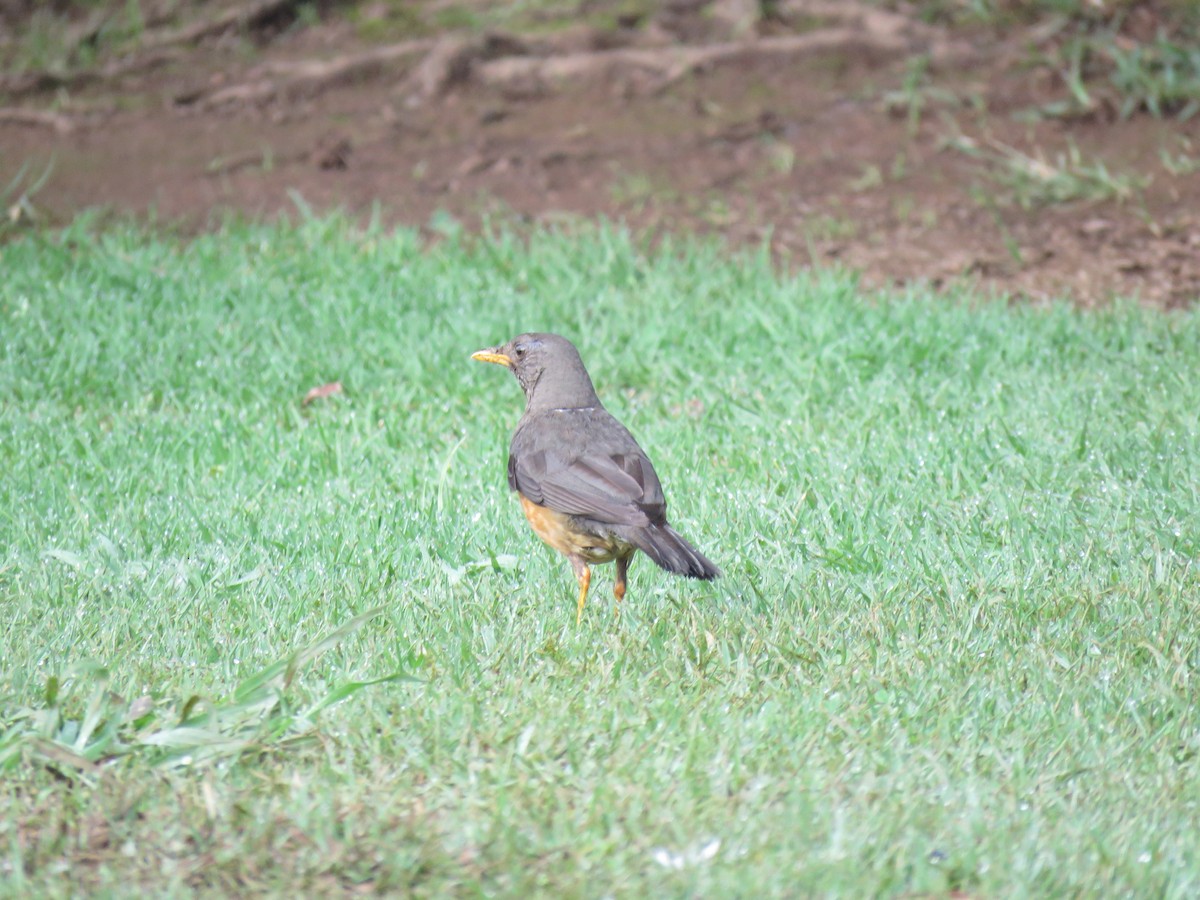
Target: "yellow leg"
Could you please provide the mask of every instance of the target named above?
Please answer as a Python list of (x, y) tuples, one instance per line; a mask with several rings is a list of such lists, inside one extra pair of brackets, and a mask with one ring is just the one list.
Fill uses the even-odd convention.
[(616, 569), (614, 587), (614, 595), (616, 599), (615, 612), (615, 616), (619, 618), (620, 612), (620, 603), (624, 599), (626, 592), (626, 578), (628, 565), (631, 557), (618, 557), (615, 562)]
[(586, 563), (579, 557), (570, 557), (580, 588), (577, 609), (577, 627), (581, 622), (582, 614), (586, 601), (590, 586), (591, 573)]

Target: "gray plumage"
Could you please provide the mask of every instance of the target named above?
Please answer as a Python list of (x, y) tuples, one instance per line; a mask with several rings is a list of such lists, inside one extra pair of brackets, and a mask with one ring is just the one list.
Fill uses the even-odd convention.
[(513, 360), (513, 370), (526, 395), (527, 406), (511, 441), (508, 469), (508, 486), (533, 502), (571, 517), (580, 529), (601, 536), (612, 536), (643, 551), (664, 570), (694, 578), (710, 580), (721, 574), (718, 568), (669, 526), (666, 516), (667, 507), (661, 484), (650, 461), (628, 430), (603, 407), (574, 345), (556, 334), (535, 333), (521, 335), (493, 351)]

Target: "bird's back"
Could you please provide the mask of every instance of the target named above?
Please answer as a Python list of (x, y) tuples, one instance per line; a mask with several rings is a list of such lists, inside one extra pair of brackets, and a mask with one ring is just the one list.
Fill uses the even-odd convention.
[(509, 486), (534, 502), (564, 513), (610, 524), (640, 526), (665, 523), (666, 504), (661, 484), (648, 458), (627, 429), (601, 405), (582, 408), (529, 410), (522, 418), (510, 444)]

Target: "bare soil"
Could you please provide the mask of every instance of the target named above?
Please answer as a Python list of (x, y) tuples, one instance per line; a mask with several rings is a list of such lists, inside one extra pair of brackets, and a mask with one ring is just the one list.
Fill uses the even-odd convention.
[(766, 242), (786, 267), (837, 264), (862, 272), (867, 285), (973, 283), (1016, 298), (1097, 305), (1125, 295), (1162, 308), (1188, 306), (1200, 298), (1200, 166), (1200, 122), (1119, 114), (1098, 85), (1093, 107), (1070, 117), (1038, 113), (1070, 96), (1059, 73), (1027, 64), (1047, 38), (1043, 29), (962, 32), (920, 22), (911, 15), (843, 4), (784, 3), (779, 19), (731, 24), (700, 4), (675, 3), (650, 20), (558, 28), (539, 34), (429, 32), (385, 42), (366, 26), (395, 12), (388, 4), (324, 7), (318, 21), (301, 22), (287, 3), (242, 26), (176, 41), (74, 77), (0, 82), (0, 188), (25, 164), (54, 163), (49, 181), (31, 200), (43, 219), (66, 221), (81, 209), (98, 206), (199, 230), (231, 212), (257, 217), (296, 213), (298, 203), (422, 227), (442, 210), (474, 227), (487, 218), (552, 223), (604, 215), (652, 233), (685, 230), (722, 236), (735, 246)]

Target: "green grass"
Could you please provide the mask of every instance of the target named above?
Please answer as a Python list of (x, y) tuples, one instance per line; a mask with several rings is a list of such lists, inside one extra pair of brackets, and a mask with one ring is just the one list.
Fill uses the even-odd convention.
[[(1096, 314), (911, 294), (870, 298), (841, 274), (778, 278), (760, 258), (725, 259), (711, 247), (672, 244), (648, 253), (614, 230), (470, 241), (452, 234), (427, 251), (412, 234), (357, 233), (333, 218), (288, 227), (233, 227), (185, 242), (78, 224), (0, 246), (0, 610), (0, 895), (307, 894), (350, 891), (571, 896), (895, 895), (960, 890), (977, 896), (1195, 896), (1200, 887), (1197, 847), (1200, 494), (1200, 319), (1119, 306)], [(678, 527), (726, 570), (712, 586), (674, 579), (638, 558), (621, 621), (611, 616), (611, 566), (598, 569), (593, 600), (576, 628), (570, 568), (533, 539), (503, 481), (507, 439), (523, 401), (511, 376), (467, 360), (470, 352), (536, 326), (576, 338), (605, 399), (655, 458)], [(307, 389), (337, 379), (346, 392), (302, 407)]]
[[(1102, 112), (1110, 99), (1123, 119), (1144, 112), (1158, 118), (1190, 119), (1200, 108), (1200, 5), (1193, 0), (1162, 0), (1150, 5), (1137, 0), (1093, 2), (1086, 0), (918, 0), (912, 10), (923, 20), (951, 26), (971, 25), (1003, 30), (1036, 26), (1041, 33), (1036, 51), (1031, 49), (1030, 62), (1059, 73), (1067, 93), (1064, 97), (1041, 107), (1032, 114), (1067, 117), (1092, 116)], [(909, 104), (909, 112), (919, 117), (921, 107)]]
[(5, 184), (0, 181), (0, 208), (3, 212), (3, 216), (0, 220), (0, 242), (7, 240), (19, 230), (38, 225), (42, 218), (34, 199), (50, 178), (54, 165), (53, 160), (46, 163), (39, 175), (28, 160), (22, 163), (13, 177)]
[(981, 143), (965, 136), (950, 138), (949, 145), (984, 164), (986, 177), (1000, 189), (998, 200), (1027, 209), (1070, 203), (1091, 203), (1107, 201), (1125, 202), (1137, 198), (1150, 183), (1151, 177), (1134, 172), (1110, 170), (1101, 159), (1087, 160), (1073, 141), (1069, 141), (1066, 150), (1049, 159), (1040, 149), (1031, 155), (1013, 147), (994, 140)]
[(145, 31), (142, 4), (136, 0), (115, 3), (102, 0), (71, 0), (60, 4), (31, 4), (28, 15), (12, 14), (12, 40), (0, 45), (0, 60), (8, 73), (35, 71), (64, 73), (73, 68), (87, 68), (96, 63), (97, 59), (134, 47), (140, 42)]

